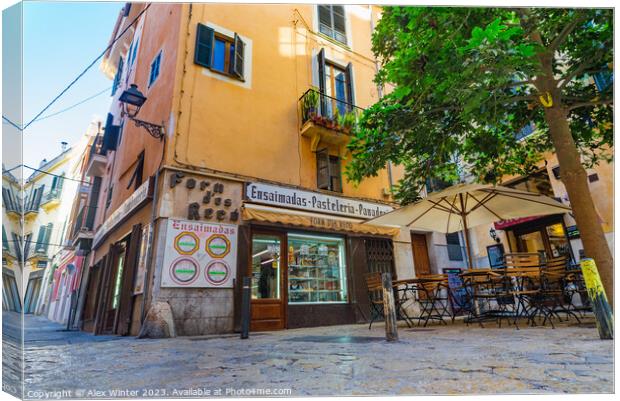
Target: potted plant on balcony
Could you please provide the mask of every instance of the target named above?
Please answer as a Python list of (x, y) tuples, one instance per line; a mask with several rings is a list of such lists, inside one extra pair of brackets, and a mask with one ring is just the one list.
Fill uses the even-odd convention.
[(339, 120), (339, 124), (341, 128), (346, 134), (350, 134), (352, 128), (356, 121), (356, 117), (354, 113), (352, 112), (346, 112)]
[(302, 106), (302, 110), (303, 120), (306, 121), (310, 119), (314, 119), (317, 114), (317, 108), (319, 100), (319, 96), (318, 92), (311, 88), (303, 97)]

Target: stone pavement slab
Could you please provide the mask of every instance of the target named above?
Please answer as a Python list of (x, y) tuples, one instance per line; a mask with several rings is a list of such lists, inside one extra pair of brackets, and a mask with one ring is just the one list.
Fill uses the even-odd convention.
[(376, 323), (371, 331), (364, 325), (335, 326), (264, 333), (251, 333), (249, 340), (240, 340), (237, 335), (174, 338), (157, 340), (114, 337), (96, 337), (84, 333), (64, 332), (64, 340), (50, 334), (50, 341), (45, 341), (45, 330), (25, 345), (25, 398), (38, 398), (49, 392), (64, 392), (62, 398), (131, 397), (175, 397), (215, 395), (218, 389), (222, 395), (288, 395), (292, 396), (357, 395), (484, 394), (531, 393), (613, 393), (613, 341), (600, 341), (591, 321), (586, 325), (560, 324), (555, 330), (549, 327), (503, 328), (454, 325), (399, 330), (400, 342), (388, 344), (384, 339), (384, 327)]

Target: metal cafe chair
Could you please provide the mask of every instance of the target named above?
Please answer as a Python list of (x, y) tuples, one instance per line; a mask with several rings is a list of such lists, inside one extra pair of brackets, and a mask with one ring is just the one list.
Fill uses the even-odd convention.
[(448, 276), (445, 274), (435, 274), (433, 275), (421, 275), (419, 285), (422, 291), (426, 295), (420, 301), (423, 305), (423, 310), (421, 314), (425, 322), (424, 327), (427, 325), (429, 320), (437, 320), (444, 324), (448, 324), (442, 319), (449, 316), (454, 323), (454, 317), (449, 310), (450, 297), (448, 281)]
[(384, 318), (383, 291), (381, 273), (379, 272), (374, 272), (365, 275), (365, 279), (370, 303), (370, 322), (369, 329), (370, 331), (373, 321)]
[(490, 269), (469, 269), (462, 273), (461, 275), (466, 291), (467, 304), (469, 305), (467, 317), (465, 319), (466, 324), (476, 322), (483, 328), (483, 321), (491, 318), (496, 318), (494, 311), (491, 306), (492, 302), (497, 297), (496, 290), (497, 281), (502, 275)]
[(572, 293), (569, 288), (568, 278), (570, 274), (568, 270), (569, 258), (565, 255), (548, 260), (544, 269), (541, 270), (541, 279), (542, 283), (541, 290), (541, 302), (545, 302), (548, 306), (551, 312), (549, 321), (554, 314), (561, 323), (560, 313), (565, 313), (567, 321), (571, 315), (580, 323), (582, 322), (572, 309)]
[[(578, 313), (581, 318), (585, 317), (585, 312), (591, 312), (592, 308), (589, 299), (582, 272), (579, 265), (569, 265), (566, 274), (566, 285), (565, 289), (567, 298), (569, 302), (568, 307), (574, 312)], [(577, 299), (579, 304), (576, 303)]]
[[(370, 330), (374, 321), (384, 318), (383, 288), (382, 281), (382, 277), (380, 272), (373, 272), (365, 275), (365, 279), (369, 297), (370, 305), (370, 319), (369, 330)], [(395, 293), (395, 307), (398, 315), (397, 320), (405, 320), (406, 324), (411, 327), (410, 319), (402, 305), (408, 301), (406, 287), (403, 292), (393, 286), (393, 290)]]

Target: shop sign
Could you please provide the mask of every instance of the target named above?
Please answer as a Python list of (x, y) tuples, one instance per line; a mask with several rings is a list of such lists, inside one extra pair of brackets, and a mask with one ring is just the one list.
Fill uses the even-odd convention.
[(96, 248), (112, 229), (113, 229), (117, 226), (127, 217), (146, 202), (152, 195), (150, 189), (150, 180), (146, 180), (139, 188), (135, 190), (133, 194), (122, 203), (104, 222), (94, 235), (93, 242), (93, 248)]
[(568, 238), (571, 239), (581, 238), (580, 237), (580, 232), (577, 226), (575, 225), (571, 225), (573, 226), (568, 226), (566, 229)]
[(161, 287), (192, 288), (232, 288), (235, 276), (237, 256), (237, 235), (238, 227), (235, 225), (199, 222), (187, 220), (168, 219), (166, 234), (166, 242), (163, 266)]
[(48, 263), (48, 261), (46, 260), (38, 260), (36, 264), (36, 268), (41, 269), (45, 269), (47, 267)]
[(247, 200), (258, 203), (273, 205), (287, 208), (304, 210), (323, 213), (334, 214), (364, 219), (369, 219), (377, 217), (392, 211), (394, 208), (384, 204), (362, 201), (314, 192), (262, 183), (252, 182), (246, 185), (245, 195)]
[(134, 285), (133, 291), (133, 295), (143, 294), (148, 260), (151, 250), (151, 245), (150, 241), (152, 233), (151, 225), (150, 223), (142, 227), (139, 254), (137, 268)]
[(530, 216), (532, 217), (517, 218), (505, 220), (502, 220), (494, 223), (494, 225), (495, 229), (502, 230), (527, 222), (533, 221), (538, 219), (542, 216)]
[(190, 220), (202, 220), (226, 223), (236, 223), (240, 217), (241, 183), (196, 175), (188, 174), (184, 172), (174, 171), (167, 174), (169, 192), (164, 197), (160, 213), (162, 217), (183, 218)]

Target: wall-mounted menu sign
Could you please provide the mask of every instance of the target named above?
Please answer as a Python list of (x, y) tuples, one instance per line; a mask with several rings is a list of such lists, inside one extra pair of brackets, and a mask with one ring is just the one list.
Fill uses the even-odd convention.
[(383, 204), (357, 200), (308, 191), (262, 183), (252, 182), (246, 185), (245, 193), (247, 201), (278, 206), (292, 209), (296, 209), (354, 217), (364, 219), (368, 219), (380, 216), (393, 210), (393, 207)]
[(161, 287), (194, 288), (232, 288), (236, 270), (237, 233), (238, 229), (236, 225), (208, 223), (185, 220), (169, 219), (166, 231), (166, 242), (162, 275)]

